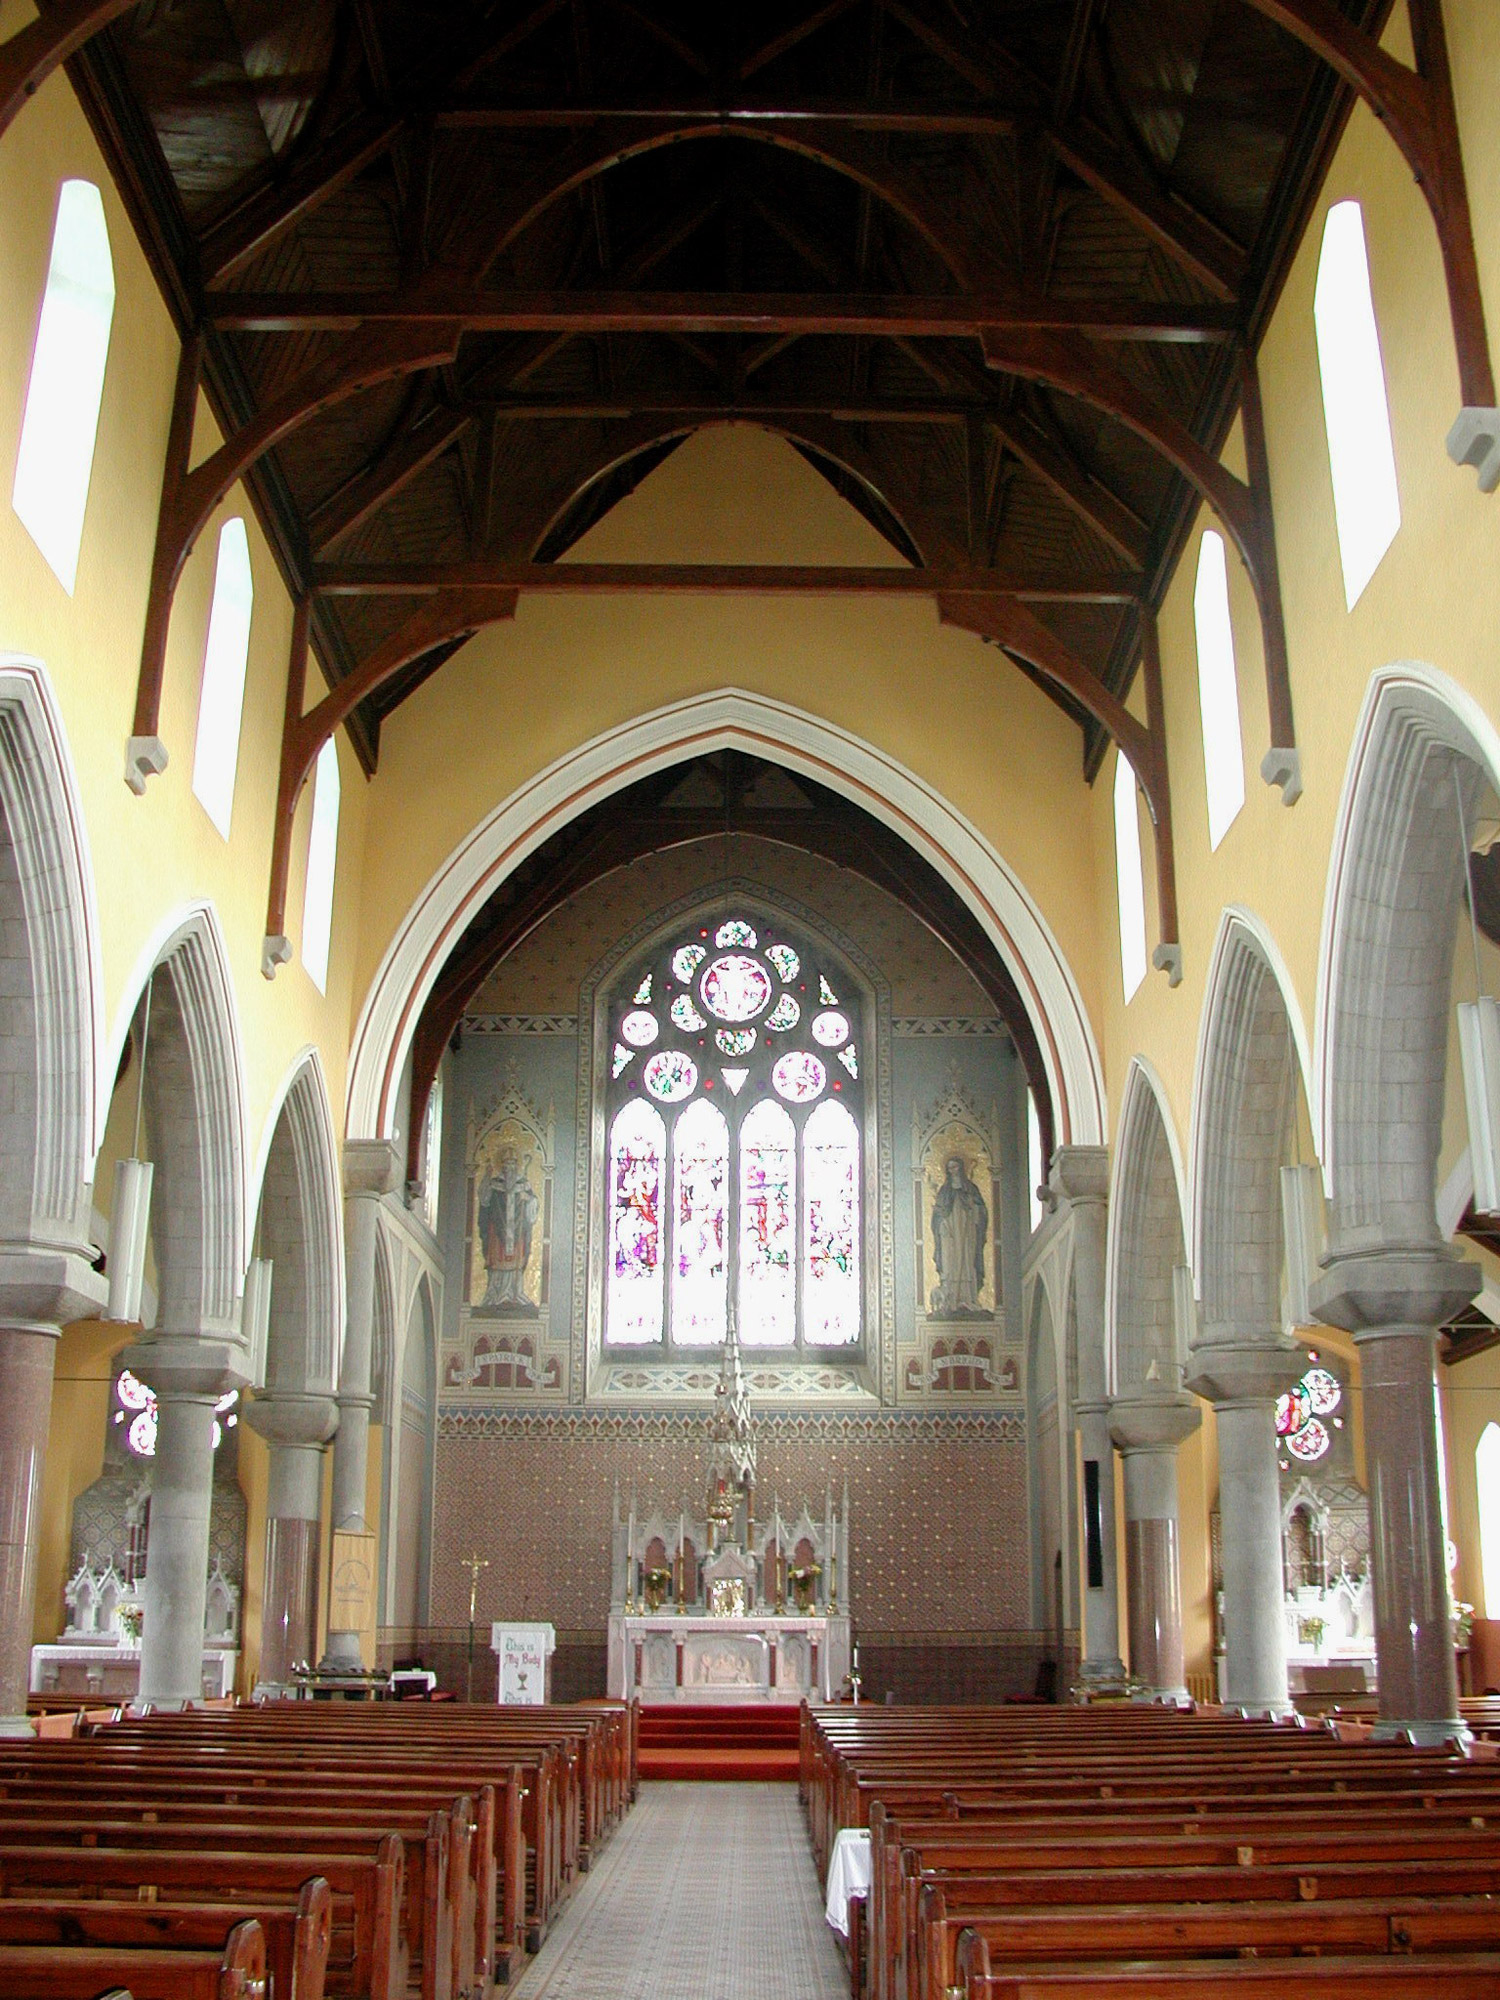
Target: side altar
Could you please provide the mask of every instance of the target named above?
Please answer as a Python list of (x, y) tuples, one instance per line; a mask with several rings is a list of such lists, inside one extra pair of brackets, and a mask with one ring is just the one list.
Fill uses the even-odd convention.
[(832, 1699), (859, 1679), (848, 1608), (849, 1551), (847, 1486), (837, 1506), (829, 1481), (820, 1520), (804, 1502), (785, 1515), (777, 1494), (768, 1521), (756, 1520), (755, 1445), (732, 1310), (710, 1429), (704, 1510), (639, 1508), (633, 1494), (624, 1515), (616, 1493), (612, 1540), (612, 1584), (608, 1636), (608, 1690), (612, 1697), (660, 1703), (787, 1703)]

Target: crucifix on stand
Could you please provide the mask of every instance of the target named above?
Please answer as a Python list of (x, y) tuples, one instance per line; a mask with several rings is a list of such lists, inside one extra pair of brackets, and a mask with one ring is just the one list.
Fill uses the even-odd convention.
[(478, 1583), (481, 1572), (490, 1566), (489, 1561), (479, 1557), (476, 1551), (460, 1564), (469, 1571), (471, 1582), (468, 1611), (468, 1635), (465, 1700), (472, 1703), (475, 1619)]

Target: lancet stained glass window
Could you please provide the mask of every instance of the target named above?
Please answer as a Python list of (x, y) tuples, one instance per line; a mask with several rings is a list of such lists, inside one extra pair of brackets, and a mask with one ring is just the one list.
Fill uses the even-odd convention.
[(862, 1339), (864, 1132), (860, 1010), (849, 970), (799, 931), (792, 940), (779, 920), (733, 907), (666, 937), (621, 972), (608, 1003), (605, 1046), (613, 1051), (606, 1085), (607, 1264), (605, 1278), (605, 1342), (612, 1347), (701, 1350), (723, 1344), (732, 1297), (740, 1340), (748, 1350), (855, 1350)]

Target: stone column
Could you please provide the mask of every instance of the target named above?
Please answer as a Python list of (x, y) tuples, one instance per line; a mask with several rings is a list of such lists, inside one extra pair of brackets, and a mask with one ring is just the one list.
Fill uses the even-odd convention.
[(105, 1284), (80, 1257), (57, 1252), (18, 1250), (0, 1254), (0, 1497), (0, 1736), (30, 1735), (33, 1728), (26, 1715), (35, 1614), (36, 1562), (42, 1475), (50, 1421), (55, 1350), (61, 1326), (95, 1314), (104, 1300)]
[(1297, 1345), (1270, 1335), (1261, 1339), (1240, 1341), (1203, 1340), (1193, 1350), (1188, 1388), (1215, 1406), (1217, 1421), (1227, 1703), (1257, 1714), (1288, 1714), (1280, 1487), (1275, 1426), (1276, 1399), (1296, 1382), (1306, 1362)]
[(1435, 1333), (1479, 1290), (1480, 1272), (1436, 1246), (1329, 1256), (1310, 1297), (1320, 1319), (1353, 1333), (1360, 1353), (1371, 1532), (1379, 1695), (1378, 1736), (1390, 1737), (1406, 1731), (1423, 1746), (1470, 1734), (1460, 1719), (1440, 1492), (1434, 1383)]
[[(370, 1533), (365, 1516), (373, 1341), (377, 1215), (380, 1201), (402, 1185), (402, 1163), (396, 1147), (389, 1140), (351, 1141), (345, 1146), (347, 1321), (337, 1399), (339, 1421), (333, 1448), (332, 1521), (334, 1535)], [(334, 1628), (333, 1613), (344, 1599), (336, 1592), (330, 1595), (330, 1625), (323, 1664), (334, 1669), (357, 1671), (363, 1664), (360, 1631)]]
[(281, 1687), (289, 1682), (293, 1668), (312, 1663), (316, 1639), (323, 1448), (336, 1429), (339, 1414), (332, 1396), (270, 1392), (258, 1396), (244, 1411), (244, 1421), (270, 1445), (266, 1547), (258, 1686)]
[[(1084, 1472), (1084, 1520), (1081, 1552), (1082, 1655), (1079, 1681), (1091, 1690), (1119, 1689), (1126, 1679), (1119, 1644), (1114, 1456), (1110, 1433), (1105, 1350), (1105, 1268), (1109, 1155), (1105, 1147), (1075, 1146), (1058, 1149), (1052, 1162), (1051, 1185), (1055, 1197), (1068, 1202), (1071, 1214), (1077, 1381), (1073, 1411)], [(1090, 1576), (1091, 1549), (1095, 1559), (1093, 1581)]]
[(1124, 1456), (1127, 1586), (1132, 1679), (1139, 1684), (1142, 1698), (1185, 1697), (1180, 1570), (1177, 1447), (1201, 1422), (1201, 1412), (1188, 1397), (1139, 1395), (1113, 1402), (1109, 1434)]
[(156, 1393), (159, 1428), (152, 1468), (138, 1701), (162, 1708), (181, 1708), (202, 1699), (202, 1666), (213, 1472), (213, 1431), (217, 1399), (245, 1385), (243, 1348), (237, 1343), (206, 1336), (170, 1335), (146, 1340), (127, 1350), (121, 1361)]

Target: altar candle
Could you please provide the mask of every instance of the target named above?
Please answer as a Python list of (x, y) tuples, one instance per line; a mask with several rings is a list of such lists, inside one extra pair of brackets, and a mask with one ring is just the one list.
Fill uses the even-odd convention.
[(636, 1510), (634, 1489), (632, 1489), (627, 1538), (627, 1556), (626, 1595), (627, 1601), (634, 1598), (634, 1575), (636, 1524)]
[(685, 1556), (685, 1510), (680, 1509), (679, 1517), (678, 1561), (679, 1573), (677, 1596), (680, 1603), (684, 1594), (686, 1577)]

